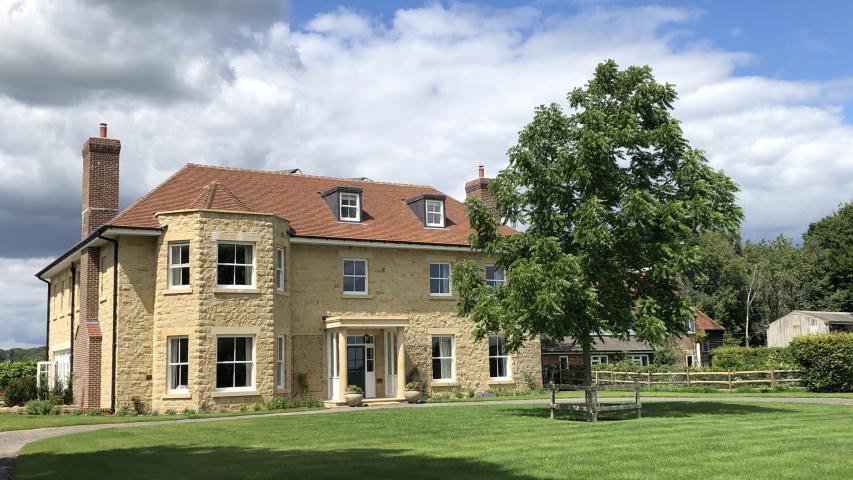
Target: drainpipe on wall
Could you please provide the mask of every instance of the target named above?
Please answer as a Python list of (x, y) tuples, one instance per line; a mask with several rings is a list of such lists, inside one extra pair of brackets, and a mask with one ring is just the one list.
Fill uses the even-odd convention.
[(50, 311), (51, 289), (51, 285), (50, 281), (46, 280), (39, 275), (36, 275), (37, 278), (47, 284), (47, 288), (46, 327), (45, 355), (44, 361), (49, 361), (49, 352), (50, 318)]
[(74, 354), (74, 330), (73, 332), (75, 315), (75, 293), (76, 271), (76, 265), (73, 261), (70, 265), (71, 277), (71, 304), (69, 336), (70, 341), (69, 348), (69, 372), (73, 372)]
[(117, 240), (102, 236), (100, 233), (97, 237), (110, 242), (114, 245), (113, 266), (113, 286), (112, 319), (112, 347), (111, 370), (111, 411), (115, 412), (116, 390), (116, 362), (117, 340), (117, 319), (118, 279), (118, 265), (119, 243)]

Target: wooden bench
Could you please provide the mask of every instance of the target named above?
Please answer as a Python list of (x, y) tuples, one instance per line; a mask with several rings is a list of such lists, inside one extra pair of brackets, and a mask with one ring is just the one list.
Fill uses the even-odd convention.
[(603, 404), (598, 402), (598, 386), (594, 385), (587, 387), (582, 387), (585, 393), (585, 401), (583, 404), (571, 403), (557, 403), (556, 398), (556, 392), (560, 389), (551, 383), (550, 419), (555, 419), (556, 411), (562, 409), (584, 412), (586, 421), (596, 422), (600, 412), (636, 410), (636, 418), (641, 418), (641, 414), (640, 387), (637, 381), (634, 385), (635, 395), (634, 402), (630, 403), (609, 403)]

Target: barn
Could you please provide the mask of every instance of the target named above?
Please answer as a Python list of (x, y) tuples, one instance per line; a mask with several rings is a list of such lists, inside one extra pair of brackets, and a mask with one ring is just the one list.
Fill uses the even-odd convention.
[(853, 332), (853, 313), (847, 312), (832, 312), (795, 310), (771, 323), (767, 330), (767, 347), (787, 347), (793, 339), (799, 336), (835, 332)]

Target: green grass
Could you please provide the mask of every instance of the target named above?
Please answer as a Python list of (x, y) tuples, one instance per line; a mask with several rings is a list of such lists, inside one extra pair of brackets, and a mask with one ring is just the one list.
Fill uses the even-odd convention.
[(41, 416), (14, 414), (0, 414), (0, 432), (18, 430), (79, 425), (138, 422), (173, 421), (196, 418), (254, 415), (262, 414), (277, 413), (288, 411), (307, 410), (304, 408), (286, 410), (268, 411), (264, 410), (260, 411), (218, 413), (183, 415), (135, 416), (116, 416), (110, 415), (96, 416), (74, 415), (49, 415)]
[(667, 402), (645, 405), (641, 420), (604, 421), (594, 424), (573, 420), (568, 415), (549, 421), (545, 405), (497, 405), (435, 408), (361, 409), (343, 413), (248, 419), (242, 421), (152, 426), (84, 433), (37, 442), (26, 446), (16, 464), (16, 479), (120, 477), (124, 480), (144, 478), (334, 478), (597, 479), (772, 479), (853, 478), (853, 465), (848, 454), (853, 448), (853, 407), (818, 405)]
[[(700, 391), (692, 391), (688, 390), (676, 391), (652, 390), (641, 390), (641, 398), (647, 397), (664, 398), (731, 398), (735, 399), (743, 397), (792, 398), (853, 398), (853, 393), (819, 393), (793, 389), (789, 390), (761, 392), (757, 390), (752, 392)], [(513, 400), (532, 399), (543, 399), (550, 398), (550, 393), (530, 392), (513, 393), (488, 397), (457, 398), (437, 397), (429, 397), (426, 401), (431, 403)], [(633, 397), (635, 393), (631, 390), (601, 390), (598, 394), (600, 398), (618, 398)], [(557, 393), (557, 398), (583, 398), (584, 394), (582, 391), (563, 391)]]

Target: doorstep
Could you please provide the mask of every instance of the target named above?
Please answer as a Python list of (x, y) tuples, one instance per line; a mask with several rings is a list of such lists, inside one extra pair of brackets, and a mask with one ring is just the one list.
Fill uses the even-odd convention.
[[(362, 404), (369, 405), (382, 405), (402, 403), (405, 402), (405, 398), (372, 398), (368, 399), (364, 399)], [(328, 400), (323, 402), (325, 408), (332, 408), (336, 407), (347, 406), (346, 401), (336, 401)]]

